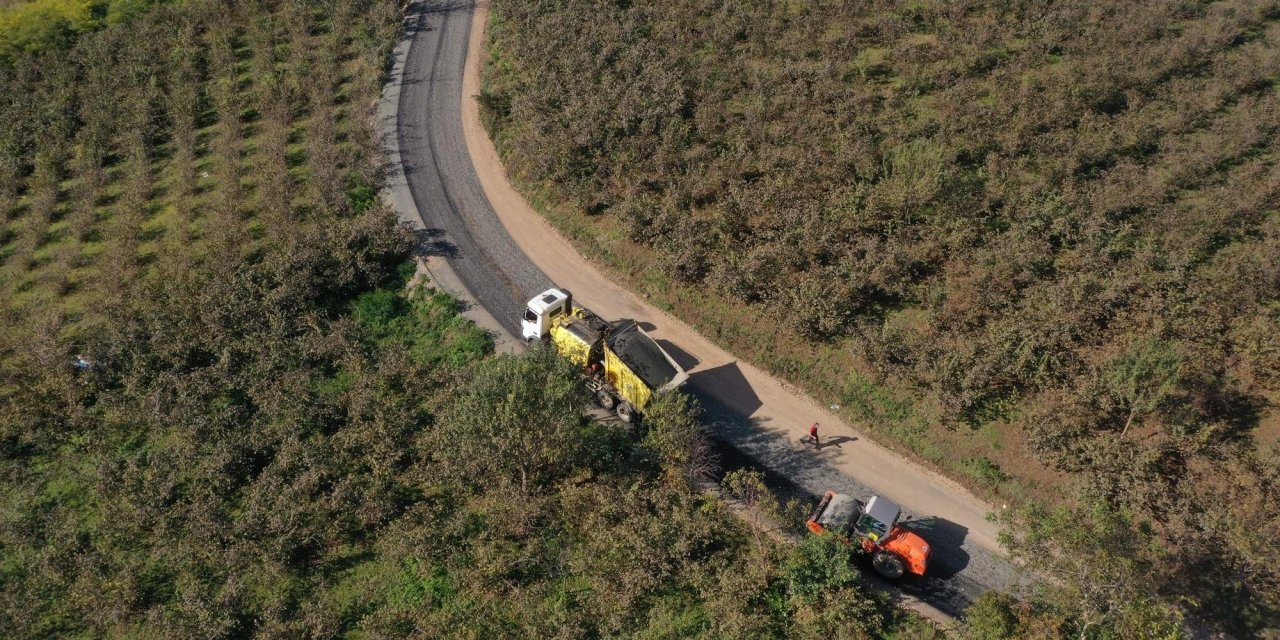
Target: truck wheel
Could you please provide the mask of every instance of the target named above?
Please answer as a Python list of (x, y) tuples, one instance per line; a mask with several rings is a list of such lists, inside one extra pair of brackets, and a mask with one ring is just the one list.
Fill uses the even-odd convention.
[(891, 580), (900, 578), (904, 573), (904, 567), (901, 559), (895, 554), (891, 552), (882, 550), (878, 552), (873, 556), (872, 563), (876, 571), (883, 577)]
[(608, 392), (603, 389), (601, 389), (596, 392), (596, 398), (601, 407), (607, 410), (611, 410), (614, 409), (616, 402), (615, 398)]
[(630, 423), (634, 422), (636, 417), (635, 410), (633, 406), (626, 402), (622, 402), (617, 405), (616, 412), (618, 416), (623, 422)]

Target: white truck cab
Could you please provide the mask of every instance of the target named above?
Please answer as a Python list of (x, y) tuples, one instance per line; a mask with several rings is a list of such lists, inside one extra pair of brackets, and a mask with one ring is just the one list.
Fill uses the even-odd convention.
[(571, 310), (572, 298), (569, 292), (553, 288), (545, 291), (530, 300), (523, 315), (521, 325), (523, 339), (527, 342), (533, 342), (541, 339), (549, 334), (551, 318), (567, 313)]

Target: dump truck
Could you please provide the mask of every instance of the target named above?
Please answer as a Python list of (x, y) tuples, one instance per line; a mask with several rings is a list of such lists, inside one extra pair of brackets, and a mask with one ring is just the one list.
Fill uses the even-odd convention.
[(571, 293), (553, 287), (530, 299), (521, 321), (523, 338), (528, 342), (546, 341), (551, 343), (559, 354), (580, 366), (587, 380), (588, 387), (603, 408), (615, 411), (620, 419), (629, 423), (636, 421), (654, 396), (666, 393), (682, 385), (688, 376), (675, 360), (652, 339), (634, 320), (624, 319), (613, 322), (606, 321), (585, 308), (574, 305)]
[(828, 490), (807, 521), (807, 529), (818, 535), (830, 535), (870, 556), (873, 568), (882, 576), (889, 579), (898, 579), (906, 573), (923, 576), (927, 568), (931, 548), (924, 539), (900, 524), (901, 508), (884, 497), (874, 496), (864, 503), (849, 495)]

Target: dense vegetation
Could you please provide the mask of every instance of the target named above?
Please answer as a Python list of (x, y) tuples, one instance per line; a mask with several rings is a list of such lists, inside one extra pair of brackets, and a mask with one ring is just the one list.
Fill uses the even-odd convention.
[[(379, 155), (370, 111), (400, 16), (397, 4), (376, 0), (235, 3), (195, 0), (151, 9), (128, 24), (112, 26), (0, 67), (0, 213), (4, 218), (0, 321), (0, 635), (7, 638), (460, 637), (934, 637), (935, 633), (864, 592), (845, 548), (816, 538), (798, 548), (782, 547), (738, 524), (721, 503), (690, 486), (691, 471), (705, 466), (700, 435), (687, 399), (677, 396), (651, 409), (643, 440), (583, 417), (586, 398), (569, 366), (540, 349), (520, 357), (488, 358), (490, 338), (459, 316), (457, 302), (418, 283), (407, 287), (409, 238), (376, 202)], [(732, 487), (758, 495), (759, 477), (744, 473)]]
[[(682, 398), (655, 410), (646, 439), (636, 446), (622, 431), (583, 419), (587, 399), (569, 366), (546, 350), (475, 363), (488, 347), (487, 337), (459, 318), (451, 298), (419, 289), (407, 298), (387, 268), (368, 272), (389, 287), (355, 297), (352, 314), (333, 314), (316, 297), (340, 300), (348, 293), (322, 284), (292, 285), (293, 270), (316, 266), (291, 258), (271, 267), (247, 265), (224, 278), (209, 278), (194, 296), (178, 286), (163, 303), (145, 307), (100, 343), (91, 368), (77, 373), (66, 363), (67, 349), (42, 344), (55, 361), (8, 367), (3, 418), (5, 494), (0, 531), (0, 627), (7, 637), (399, 637), (877, 637), (900, 624), (881, 601), (863, 594), (846, 547), (817, 539), (795, 550), (752, 539), (717, 502), (690, 488), (685, 470), (698, 452), (698, 431)], [(332, 247), (335, 259), (381, 257), (358, 242), (356, 250)]]
[[(1269, 532), (1280, 520), (1279, 423), (1271, 407), (1280, 386), (1280, 133), (1280, 6), (1273, 0), (1114, 2), (861, 1), (779, 2), (569, 0), (554, 2), (495, 1), (483, 115), (517, 178), (537, 193), (555, 220), (648, 292), (733, 348), (831, 400), (928, 459), (1013, 497), (1069, 498), (1063, 509), (1102, 531), (1129, 531), (1154, 545), (1133, 567), (1143, 583), (1130, 603), (1152, 596), (1243, 633), (1280, 625), (1280, 549)], [(1080, 551), (1059, 521), (1046, 539), (1031, 516), (1019, 543), (1043, 552), (1030, 558), (1054, 566), (1044, 541)], [(1085, 615), (1053, 629), (1105, 634), (1106, 626)], [(1099, 604), (1085, 588), (1076, 599), (1119, 612), (1126, 599)]]
[[(378, 172), (371, 155), (376, 149), (364, 109), (378, 90), (387, 34), (395, 23), (395, 7), (338, 3), (332, 16), (321, 15), (315, 7), (293, 2), (251, 20), (213, 2), (156, 7), (142, 20), (105, 29), (79, 40), (74, 47), (25, 56), (0, 69), (0, 90), (6, 98), (0, 117), (0, 254), (3, 262), (0, 296), (14, 326), (57, 315), (67, 334), (85, 329), (106, 316), (103, 311), (127, 297), (136, 279), (163, 281), (157, 266), (183, 273), (189, 262), (234, 264), (274, 247), (286, 246), (311, 223), (318, 224), (350, 206), (346, 192), (366, 207)], [(369, 20), (353, 20), (356, 11), (372, 12)]]
[(125, 21), (145, 11), (151, 0), (17, 0), (12, 2), (0, 1), (0, 63), (10, 63), (20, 55), (52, 48), (65, 48), (80, 34)]

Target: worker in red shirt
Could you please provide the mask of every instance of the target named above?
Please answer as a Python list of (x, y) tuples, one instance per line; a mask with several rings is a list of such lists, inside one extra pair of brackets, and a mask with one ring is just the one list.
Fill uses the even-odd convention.
[(816, 422), (812, 424), (809, 430), (809, 435), (812, 440), (814, 444), (816, 449), (820, 449), (818, 429), (820, 424)]

